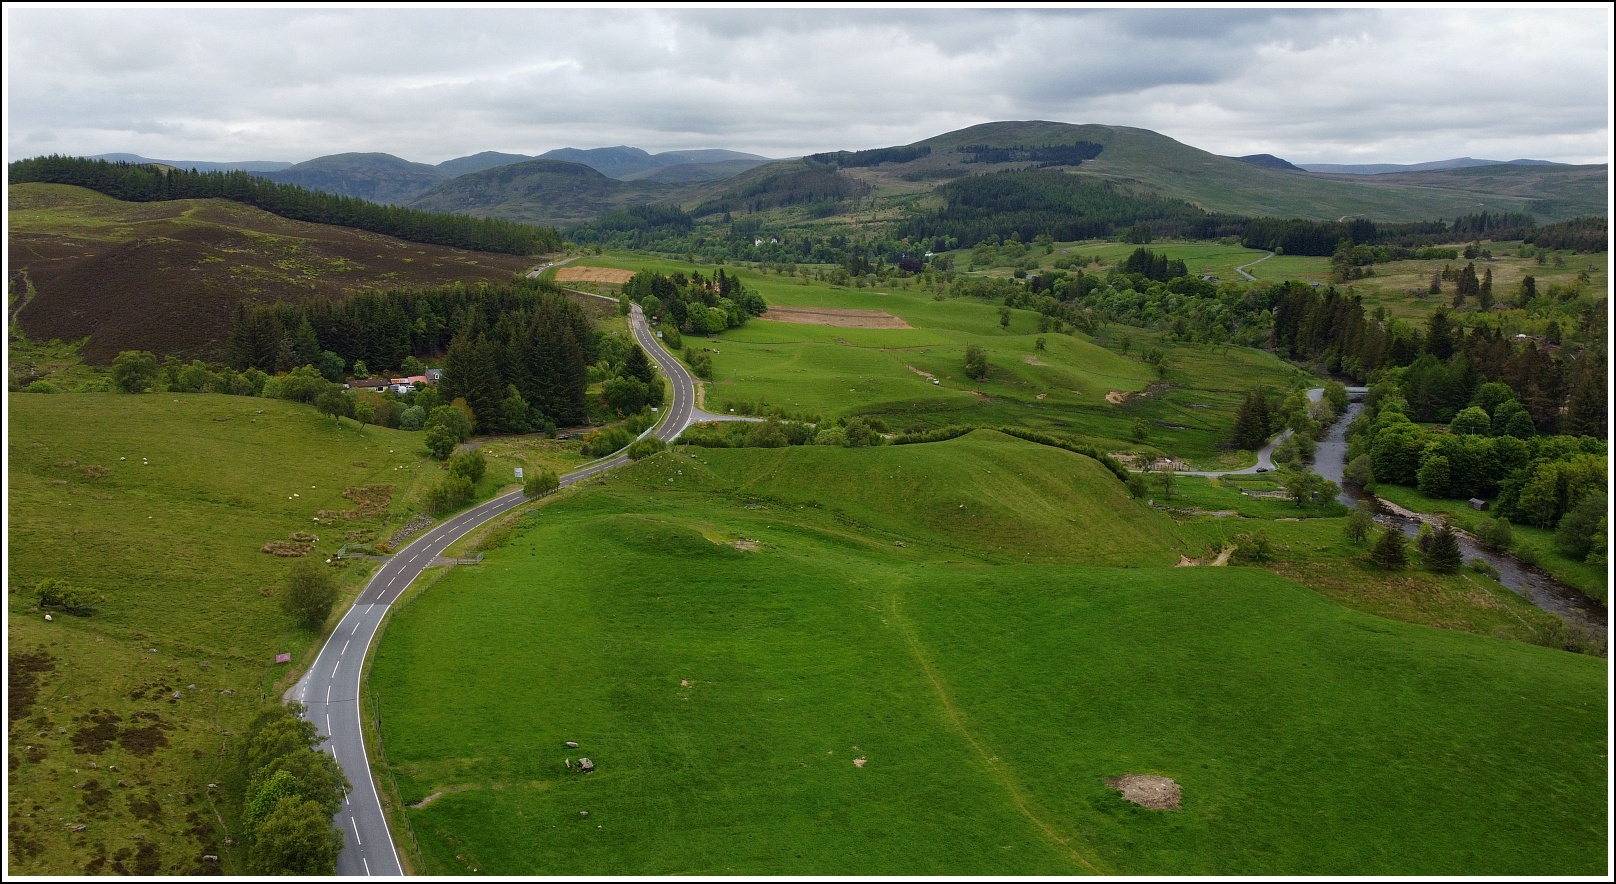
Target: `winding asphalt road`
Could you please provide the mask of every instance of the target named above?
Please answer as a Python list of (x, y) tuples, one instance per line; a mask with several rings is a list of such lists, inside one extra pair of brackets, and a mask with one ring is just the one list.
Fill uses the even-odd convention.
[[(1271, 471), (1275, 468), (1271, 457), (1276, 448), (1293, 434), (1294, 430), (1286, 429), (1258, 451), (1257, 464), (1240, 470), (1216, 471), (1179, 471), (1178, 475), (1186, 476), (1215, 477), (1229, 475), (1251, 474)], [(1309, 400), (1315, 403), (1321, 400), (1325, 388), (1310, 388), (1307, 392)]]
[[(372, 778), (362, 732), (361, 676), (366, 653), (379, 632), (386, 613), (415, 578), (447, 548), (475, 528), (525, 502), (523, 492), (515, 491), (484, 503), (430, 529), (391, 556), (376, 573), (338, 625), (308, 671), (289, 694), (306, 706), (305, 715), (327, 739), (321, 748), (332, 753), (352, 785), (334, 822), (344, 835), (344, 846), (338, 860), (337, 873), (344, 876), (382, 875), (401, 876), (403, 872)], [(695, 409), (694, 380), (686, 369), (661, 347), (648, 326), (639, 305), (632, 306), (631, 323), (636, 340), (658, 364), (673, 386), (673, 403), (663, 421), (648, 432), (670, 442), (701, 416)], [(628, 462), (626, 453), (590, 464), (561, 478), (563, 487), (582, 481)]]

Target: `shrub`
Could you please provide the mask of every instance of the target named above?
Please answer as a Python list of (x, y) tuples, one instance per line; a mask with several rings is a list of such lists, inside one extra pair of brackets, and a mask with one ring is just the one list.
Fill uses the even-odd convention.
[(320, 565), (307, 560), (294, 568), (288, 578), (288, 590), (282, 597), (282, 609), (307, 628), (318, 630), (329, 616), (338, 596), (336, 583), (331, 574)]
[(1477, 537), (1484, 545), (1493, 550), (1504, 551), (1509, 549), (1513, 542), (1513, 533), (1509, 520), (1501, 517), (1482, 520), (1474, 532)]
[(422, 429), (426, 416), (425, 410), (419, 406), (412, 406), (403, 410), (399, 418), (398, 425), (399, 429), (411, 431), (418, 431)]
[(560, 487), (559, 478), (555, 472), (550, 470), (541, 470), (528, 477), (524, 484), (524, 496), (528, 498), (534, 498), (543, 496), (556, 490)]
[(633, 441), (633, 436), (629, 431), (619, 427), (609, 427), (589, 433), (584, 439), (581, 452), (585, 457), (598, 458), (622, 449)]
[(1373, 525), (1372, 517), (1365, 508), (1355, 508), (1349, 516), (1343, 531), (1355, 544), (1361, 544), (1367, 537)]
[(428, 427), (425, 433), (424, 444), (429, 455), (436, 460), (443, 461), (448, 459), (458, 444), (453, 433), (449, 428), (439, 424), (435, 424)]
[(96, 592), (75, 586), (60, 578), (46, 578), (36, 585), (35, 594), (41, 607), (59, 607), (68, 612), (80, 616), (87, 616), (93, 612), (93, 605), (105, 602), (105, 596)]
[(650, 435), (635, 441), (628, 448), (627, 453), (631, 460), (638, 460), (657, 453), (666, 448), (666, 443), (654, 435)]
[(424, 494), (423, 503), (427, 510), (434, 516), (441, 516), (458, 508), (473, 497), (473, 484), (464, 476), (450, 474), (444, 476), (430, 486)]
[(455, 454), (447, 462), (448, 474), (465, 477), (473, 485), (481, 481), (486, 472), (486, 459), (479, 449)]
[(1236, 548), (1231, 555), (1231, 561), (1236, 564), (1253, 564), (1271, 561), (1273, 557), (1272, 545), (1265, 534), (1257, 533), (1241, 533), (1235, 537)]

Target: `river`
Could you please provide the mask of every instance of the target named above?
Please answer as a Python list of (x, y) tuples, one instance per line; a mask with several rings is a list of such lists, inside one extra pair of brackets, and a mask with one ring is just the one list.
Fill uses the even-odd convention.
[[(1540, 570), (1527, 565), (1511, 555), (1496, 552), (1479, 545), (1467, 535), (1461, 534), (1459, 540), (1464, 559), (1481, 558), (1498, 570), (1500, 583), (1529, 600), (1539, 608), (1557, 614), (1567, 623), (1585, 632), (1602, 653), (1607, 648), (1608, 612), (1604, 606), (1592, 600), (1576, 589), (1559, 582)], [(1362, 401), (1354, 401), (1316, 446), (1313, 471), (1341, 486), (1340, 501), (1349, 506), (1355, 506), (1363, 497), (1349, 489), (1342, 479), (1346, 451), (1345, 430), (1363, 409)], [(1410, 538), (1417, 534), (1421, 520), (1393, 513), (1376, 516), (1377, 522), (1399, 528)]]

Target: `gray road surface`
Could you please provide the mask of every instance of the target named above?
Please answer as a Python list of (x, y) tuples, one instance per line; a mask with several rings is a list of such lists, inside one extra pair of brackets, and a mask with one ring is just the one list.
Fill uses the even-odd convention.
[[(416, 577), (446, 548), (482, 524), (521, 504), (525, 499), (519, 490), (479, 505), (437, 525), (391, 556), (372, 578), (290, 695), (307, 706), (305, 715), (328, 739), (321, 748), (334, 756), (353, 785), (334, 821), (346, 840), (338, 861), (339, 876), (401, 876), (403, 871), (372, 779), (360, 719), (366, 713), (360, 692), (363, 662), (387, 611)], [(685, 367), (660, 347), (637, 304), (631, 315), (634, 336), (670, 380), (674, 396), (666, 419), (649, 432), (666, 441), (674, 440), (696, 417), (693, 379)], [(564, 487), (627, 463), (628, 456), (621, 454), (586, 466), (560, 479)]]

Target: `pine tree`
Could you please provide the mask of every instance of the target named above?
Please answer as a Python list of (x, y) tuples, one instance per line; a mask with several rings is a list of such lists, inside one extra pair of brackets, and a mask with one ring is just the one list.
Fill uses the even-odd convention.
[(1454, 529), (1448, 523), (1443, 523), (1433, 535), (1429, 549), (1426, 553), (1426, 562), (1431, 569), (1439, 573), (1449, 574), (1457, 572), (1462, 564), (1462, 555)]
[(1378, 566), (1385, 570), (1400, 570), (1407, 565), (1406, 540), (1400, 530), (1394, 526), (1386, 529), (1377, 542), (1371, 553), (1371, 560)]

